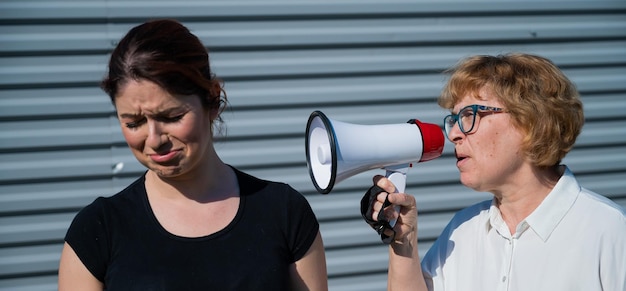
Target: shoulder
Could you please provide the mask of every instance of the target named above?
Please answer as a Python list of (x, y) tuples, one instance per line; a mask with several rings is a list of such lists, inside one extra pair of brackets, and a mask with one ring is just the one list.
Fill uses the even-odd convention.
[(433, 245), (428, 250), (422, 261), (422, 267), (428, 278), (437, 273), (436, 269), (441, 268), (453, 249), (458, 248), (457, 244), (461, 241), (468, 242), (466, 241), (478, 238), (478, 233), (486, 231), (489, 221), (489, 213), (492, 204), (492, 200), (485, 200), (465, 208), (455, 213), (453, 217), (448, 223), (442, 232), (437, 238)]
[(455, 213), (448, 226), (452, 226), (456, 227), (469, 222), (487, 222), (489, 218), (489, 213), (492, 204), (492, 200), (485, 200), (467, 207)]
[(450, 239), (454, 236), (461, 236), (465, 238), (470, 237), (465, 234), (471, 233), (475, 234), (486, 230), (489, 222), (489, 213), (491, 210), (492, 200), (486, 200), (465, 208), (455, 213), (451, 220), (447, 224), (436, 241), (440, 243)]
[(590, 220), (598, 224), (611, 229), (620, 228), (625, 230), (624, 234), (626, 237), (626, 210), (615, 202), (604, 196), (584, 188), (581, 188), (581, 191), (578, 197), (579, 202), (577, 204), (582, 210), (588, 218)]
[(121, 211), (126, 211), (123, 209), (132, 209), (141, 203), (141, 194), (145, 193), (144, 178), (142, 176), (125, 188), (114, 195), (106, 197), (102, 196), (98, 197), (94, 201), (87, 205), (77, 214), (77, 218), (84, 217), (103, 216), (107, 216), (108, 213), (113, 212), (119, 213)]
[(486, 200), (465, 208), (455, 213), (451, 220), (447, 224), (436, 240), (435, 244), (431, 247), (432, 252), (440, 252), (447, 253), (448, 251), (449, 241), (459, 239), (465, 241), (472, 238), (477, 238), (479, 233), (482, 233), (488, 231), (490, 212), (491, 210), (492, 200)]
[(241, 196), (246, 196), (246, 198), (257, 198), (268, 199), (273, 201), (278, 200), (285, 200), (289, 201), (294, 200), (305, 200), (302, 194), (289, 185), (283, 182), (272, 181), (258, 178), (235, 168), (233, 168), (237, 176)]
[(616, 203), (605, 196), (599, 194), (585, 188), (581, 188), (580, 199), (582, 199), (599, 210), (607, 211), (606, 215), (619, 217), (626, 218), (626, 210), (622, 207)]
[[(602, 195), (581, 186), (572, 172), (566, 167), (564, 173), (553, 191), (563, 197), (571, 197), (564, 201), (572, 200), (571, 205), (568, 211), (567, 219), (582, 226), (589, 226), (589, 229), (593, 229), (597, 232), (613, 232), (618, 229), (622, 230), (626, 230), (626, 209)], [(626, 231), (624, 231), (624, 235), (626, 236)]]
[(237, 174), (241, 198), (247, 209), (265, 216), (279, 216), (282, 221), (285, 217), (289, 217), (289, 220), (302, 217), (314, 218), (315, 216), (309, 203), (305, 196), (286, 183), (266, 180), (255, 177), (236, 169), (234, 170)]
[(576, 178), (569, 168), (565, 167), (564, 173), (558, 185), (563, 182), (563, 186), (561, 187), (561, 191), (578, 193), (577, 200), (579, 206), (584, 207), (588, 212), (595, 211), (594, 215), (598, 215), (624, 219), (626, 218), (626, 210), (621, 206), (606, 197), (586, 188), (581, 186)]

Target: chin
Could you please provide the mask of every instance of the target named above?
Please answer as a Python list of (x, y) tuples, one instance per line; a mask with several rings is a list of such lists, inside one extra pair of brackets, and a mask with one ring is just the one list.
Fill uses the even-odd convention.
[(473, 180), (468, 177), (467, 177), (462, 174), (461, 175), (460, 180), (461, 184), (467, 187), (476, 191), (480, 191), (480, 185)]
[(158, 177), (163, 178), (173, 178), (181, 176), (182, 172), (183, 172), (181, 168), (177, 167), (168, 168), (160, 167), (150, 167), (149, 169), (155, 173)]

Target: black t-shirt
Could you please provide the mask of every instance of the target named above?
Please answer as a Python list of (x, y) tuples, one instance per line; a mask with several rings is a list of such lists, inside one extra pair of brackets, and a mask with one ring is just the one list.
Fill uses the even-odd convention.
[(289, 290), (289, 266), (304, 256), (312, 244), (320, 227), (307, 201), (301, 194), (286, 184), (261, 180), (236, 170), (240, 189), (240, 203), (238, 211), (232, 222), (222, 230), (208, 236), (196, 238), (179, 237), (168, 232), (159, 224), (149, 205), (145, 188), (145, 175), (117, 194), (108, 198), (100, 197), (80, 211), (74, 219), (66, 235), (65, 239), (91, 273), (104, 284), (107, 290)]

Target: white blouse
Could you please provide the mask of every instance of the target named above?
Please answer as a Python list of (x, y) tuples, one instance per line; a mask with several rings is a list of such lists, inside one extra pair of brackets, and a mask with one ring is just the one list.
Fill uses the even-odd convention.
[(423, 272), (430, 290), (441, 291), (496, 291), (590, 291), (594, 290), (615, 291), (626, 291), (626, 210), (603, 196), (580, 187), (570, 170), (566, 168), (563, 175), (553, 189), (540, 205), (523, 221), (518, 225), (515, 234), (510, 233), (497, 207), (489, 200), (469, 207), (457, 213), (422, 260)]

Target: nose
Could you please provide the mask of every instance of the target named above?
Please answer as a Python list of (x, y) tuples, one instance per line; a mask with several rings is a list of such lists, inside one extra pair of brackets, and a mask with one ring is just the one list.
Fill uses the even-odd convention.
[(164, 130), (162, 125), (158, 122), (152, 121), (148, 121), (148, 134), (146, 138), (146, 146), (156, 150), (160, 148), (163, 144), (167, 142), (168, 138), (167, 134)]
[(459, 141), (466, 136), (465, 135), (461, 130), (457, 122), (456, 122), (453, 124), (455, 125), (450, 128), (449, 129), (446, 136), (451, 142), (455, 143)]

